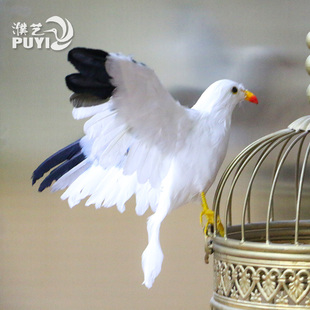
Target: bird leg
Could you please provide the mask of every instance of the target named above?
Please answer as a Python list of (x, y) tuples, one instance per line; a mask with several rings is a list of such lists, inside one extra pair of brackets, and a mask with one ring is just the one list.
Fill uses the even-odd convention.
[[(209, 209), (204, 192), (201, 192), (202, 210), (201, 214), (200, 215), (200, 223), (203, 228), (204, 226), (204, 233), (207, 234), (207, 231), (209, 227), (211, 227), (211, 231), (214, 226), (214, 211), (213, 211), (210, 209)], [(224, 229), (223, 225), (219, 216), (217, 216), (217, 229), (220, 235), (223, 236), (224, 236)], [(206, 223), (207, 224), (203, 225), (203, 219), (204, 215), (206, 218)]]

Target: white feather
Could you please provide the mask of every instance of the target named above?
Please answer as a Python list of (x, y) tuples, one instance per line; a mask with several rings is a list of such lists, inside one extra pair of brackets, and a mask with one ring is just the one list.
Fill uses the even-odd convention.
[(53, 192), (67, 188), (76, 179), (87, 170), (91, 167), (91, 162), (87, 160), (83, 160), (80, 164), (76, 166), (65, 174), (54, 183), (51, 190)]
[(77, 120), (90, 117), (98, 113), (103, 112), (111, 113), (110, 108), (110, 104), (106, 103), (101, 103), (103, 104), (87, 107), (85, 107), (73, 108), (72, 112), (73, 118)]

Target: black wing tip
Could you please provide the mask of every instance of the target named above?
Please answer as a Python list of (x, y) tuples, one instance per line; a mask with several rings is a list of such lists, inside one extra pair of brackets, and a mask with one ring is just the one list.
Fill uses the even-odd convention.
[(43, 192), (46, 188), (50, 187), (52, 183), (54, 180), (50, 178), (47, 178), (50, 176), (47, 176), (41, 183), (39, 186), (38, 191), (39, 192)]
[(41, 183), (39, 186), (38, 191), (38, 192), (42, 192), (47, 188), (51, 186), (54, 180), (47, 179), (47, 176)]
[[(40, 175), (35, 175), (34, 172), (31, 178), (32, 178), (32, 186), (34, 186), (37, 180), (39, 180), (43, 175), (44, 174)], [(41, 181), (41, 184), (39, 185), (38, 192), (41, 192), (47, 187), (49, 186), (44, 186), (44, 183), (43, 185), (44, 179), (42, 183)]]
[(106, 60), (109, 55), (109, 53), (102, 50), (97, 49), (93, 49), (80, 47), (77, 47), (72, 49), (68, 52), (68, 56), (67, 58), (70, 63), (79, 71), (84, 71), (87, 67), (90, 68), (94, 69), (94, 67), (101, 67), (105, 65)]
[(72, 61), (79, 60), (81, 56), (82, 57), (89, 56), (94, 57), (98, 59), (104, 59), (111, 54), (103, 50), (98, 49), (94, 49), (82, 47), (75, 47), (68, 52), (68, 61), (72, 63)]
[[(40, 184), (38, 188), (38, 192), (42, 192), (45, 189), (50, 186), (52, 182), (49, 183), (49, 185), (46, 181), (47, 176)], [(36, 182), (36, 181), (42, 177), (43, 175), (42, 176), (36, 179), (32, 178), (32, 187)]]
[(45, 168), (42, 165), (44, 162), (36, 168), (33, 173), (31, 177), (32, 182), (32, 186), (41, 178), (42, 178), (45, 173), (47, 172)]
[(65, 81), (68, 88), (72, 91), (79, 94), (87, 94), (92, 95), (100, 99), (106, 99), (111, 97), (115, 88), (111, 81), (111, 77), (108, 73), (105, 66), (107, 58), (110, 54), (102, 50), (77, 47), (69, 51), (68, 55), (68, 59), (72, 64), (78, 71), (80, 73), (74, 73), (66, 76)]
[[(44, 174), (60, 164), (68, 162), (72, 159), (78, 156), (75, 155), (80, 155), (78, 158), (80, 159), (85, 158), (84, 154), (82, 153), (82, 149), (80, 143), (81, 138), (53, 154), (40, 164), (34, 171), (32, 175), (32, 187), (36, 182), (36, 181), (43, 177)], [(51, 185), (53, 179), (48, 185), (49, 175), (43, 181), (39, 187), (38, 191), (41, 192), (47, 187)], [(70, 162), (72, 163), (78, 164), (78, 160), (74, 160)], [(50, 175), (53, 171), (57, 169), (52, 170)], [(82, 157), (80, 154), (83, 154)], [(73, 166), (70, 167), (73, 168)]]
[(32, 180), (32, 187), (36, 182), (36, 181), (42, 177), (44, 175), (39, 176), (41, 175), (36, 174), (36, 171), (34, 171), (31, 178)]
[(39, 187), (38, 190), (38, 192), (43, 192), (44, 190), (45, 189), (51, 185), (45, 185), (47, 186), (43, 185), (43, 182), (42, 182)]
[(47, 177), (42, 181), (38, 189), (39, 192), (41, 192), (46, 188), (51, 186), (54, 181), (56, 181), (65, 174), (73, 168), (79, 164), (86, 159), (86, 156), (81, 152), (71, 158), (65, 161), (60, 165), (51, 171)]
[[(31, 178), (32, 178), (32, 186), (34, 186), (37, 181), (43, 177), (44, 173), (36, 174), (34, 173), (36, 172), (34, 172)], [(39, 186), (38, 191), (38, 192), (42, 192), (44, 189), (48, 187), (49, 186), (44, 186), (43, 182), (44, 182), (45, 179), (44, 179)]]
[(94, 97), (95, 100), (104, 100), (111, 97), (115, 88), (116, 87), (111, 84), (105, 84), (101, 83), (98, 81), (83, 75), (79, 73), (72, 73), (74, 74), (67, 75), (65, 78), (66, 86), (72, 91), (77, 94), (87, 94)]

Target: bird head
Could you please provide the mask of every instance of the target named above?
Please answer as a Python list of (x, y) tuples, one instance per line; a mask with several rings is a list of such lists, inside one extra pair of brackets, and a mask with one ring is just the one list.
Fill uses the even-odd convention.
[(214, 110), (220, 111), (221, 110), (230, 111), (232, 112), (236, 105), (244, 101), (248, 101), (257, 104), (258, 100), (256, 96), (251, 92), (246, 89), (242, 84), (229, 80), (219, 80), (209, 86), (201, 96), (193, 108), (199, 110), (206, 112), (210, 112)]

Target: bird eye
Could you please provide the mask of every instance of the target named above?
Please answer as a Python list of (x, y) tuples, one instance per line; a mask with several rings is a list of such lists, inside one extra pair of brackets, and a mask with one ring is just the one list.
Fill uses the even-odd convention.
[(234, 86), (231, 91), (232, 91), (233, 94), (236, 94), (238, 91), (237, 87)]

